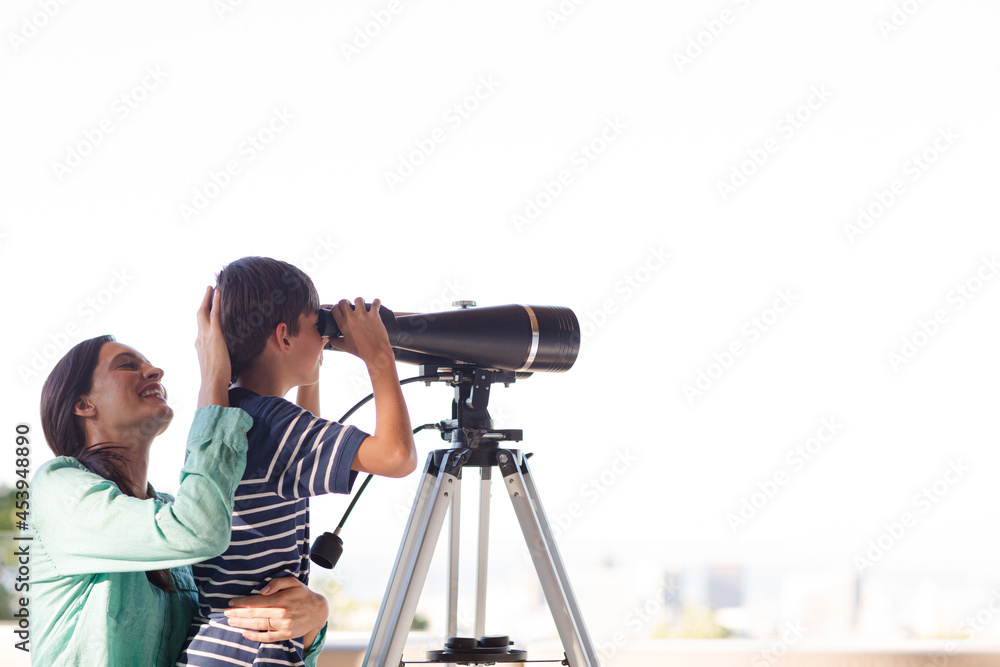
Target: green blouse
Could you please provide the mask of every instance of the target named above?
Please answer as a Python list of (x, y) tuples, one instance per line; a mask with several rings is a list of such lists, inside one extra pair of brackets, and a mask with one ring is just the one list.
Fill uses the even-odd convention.
[[(32, 665), (98, 665), (112, 667), (171, 666), (179, 656), (197, 607), (198, 595), (189, 565), (223, 553), (230, 542), (233, 497), (246, 465), (247, 432), (253, 420), (241, 409), (210, 406), (198, 409), (187, 440), (187, 457), (176, 498), (147, 487), (150, 498), (143, 501), (123, 494), (114, 483), (85, 469), (74, 457), (58, 457), (40, 466), (31, 479), (30, 543), (32, 558), (29, 604), (32, 621), (31, 649)], [(148, 583), (145, 570), (170, 569), (176, 593), (168, 594)], [(325, 641), (325, 627), (306, 655), (306, 664), (312, 667)]]

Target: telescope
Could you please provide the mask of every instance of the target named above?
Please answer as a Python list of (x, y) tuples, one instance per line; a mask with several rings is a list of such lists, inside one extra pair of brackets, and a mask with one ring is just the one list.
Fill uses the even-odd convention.
[[(563, 665), (596, 667), (600, 665), (567, 576), (527, 462), (528, 455), (510, 447), (523, 439), (520, 429), (495, 429), (487, 408), (492, 383), (510, 384), (537, 371), (562, 372), (573, 366), (579, 351), (581, 331), (578, 319), (570, 308), (516, 304), (477, 308), (473, 302), (461, 301), (457, 311), (397, 315), (381, 306), (379, 312), (397, 361), (421, 365), (419, 375), (400, 382), (443, 382), (455, 388), (450, 419), (417, 427), (414, 433), (426, 428), (436, 428), (452, 447), (430, 452), (363, 663), (365, 667), (403, 665), (403, 650), (446, 513), (450, 513), (447, 640), (443, 650), (426, 651), (427, 662), (441, 664), (495, 664), (527, 661), (527, 651), (515, 648), (507, 635), (485, 635), (487, 564), (492, 470), (497, 468), (510, 499), (564, 649)], [(457, 636), (460, 497), (462, 474), (465, 469), (480, 470), (480, 499), (475, 628), (476, 637)], [(373, 475), (369, 474), (352, 500), (335, 531), (321, 535), (313, 545), (309, 558), (320, 567), (334, 568), (344, 549), (339, 532)], [(331, 309), (320, 309), (317, 330), (330, 339), (341, 337)], [(374, 396), (369, 395), (349, 410), (341, 421)]]
[[(482, 368), (528, 374), (535, 372), (562, 372), (572, 367), (578, 355), (581, 337), (579, 321), (572, 309), (556, 306), (504, 305), (478, 308), (471, 302), (459, 302), (461, 309), (445, 312), (396, 314), (381, 305), (379, 312), (387, 331), (396, 360), (406, 363), (445, 366), (455, 364), (466, 364)], [(336, 338), (342, 336), (330, 309), (320, 308), (317, 328), (322, 336)]]

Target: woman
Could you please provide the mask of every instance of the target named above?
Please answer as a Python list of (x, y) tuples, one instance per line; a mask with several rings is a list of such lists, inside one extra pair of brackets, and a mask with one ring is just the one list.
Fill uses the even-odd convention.
[[(219, 321), (220, 293), (209, 288), (198, 312), (197, 348), (202, 378), (197, 410), (187, 443), (187, 457), (176, 498), (155, 491), (146, 479), (151, 442), (166, 429), (174, 417), (161, 382), (163, 371), (152, 366), (141, 354), (106, 335), (79, 343), (58, 362), (43, 386), (41, 405), (43, 432), (56, 458), (38, 467), (30, 486), (33, 559), (31, 590), (34, 665), (168, 666), (176, 661), (197, 606), (197, 591), (189, 565), (222, 553), (228, 547), (234, 494), (244, 470), (250, 417), (241, 410), (228, 407), (229, 359)], [(291, 577), (270, 582), (265, 595), (238, 599), (229, 624), (249, 630), (243, 635), (261, 642), (304, 637), (307, 665), (313, 665), (322, 645), (327, 615), (326, 601)]]

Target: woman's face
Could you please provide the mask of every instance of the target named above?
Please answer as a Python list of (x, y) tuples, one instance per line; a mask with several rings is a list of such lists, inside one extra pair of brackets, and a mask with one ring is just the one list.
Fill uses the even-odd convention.
[(153, 366), (136, 350), (116, 342), (108, 342), (102, 346), (94, 373), (90, 392), (76, 401), (76, 413), (81, 415), (81, 409), (92, 409), (85, 416), (94, 418), (102, 432), (139, 435), (145, 439), (159, 435), (166, 429), (173, 417), (173, 411), (166, 402), (167, 393), (161, 382), (164, 373), (161, 369)]

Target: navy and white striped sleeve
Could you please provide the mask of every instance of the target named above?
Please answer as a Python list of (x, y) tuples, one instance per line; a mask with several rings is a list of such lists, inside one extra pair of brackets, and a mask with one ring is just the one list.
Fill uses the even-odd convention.
[[(266, 475), (268, 485), (281, 497), (296, 498), (333, 493), (345, 494), (350, 492), (357, 474), (351, 467), (359, 447), (368, 434), (353, 426), (345, 426), (337, 422), (323, 419), (283, 399), (269, 396), (265, 422), (269, 424), (268, 437), (273, 454)], [(253, 428), (248, 435), (250, 449), (254, 447)]]

